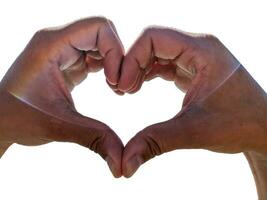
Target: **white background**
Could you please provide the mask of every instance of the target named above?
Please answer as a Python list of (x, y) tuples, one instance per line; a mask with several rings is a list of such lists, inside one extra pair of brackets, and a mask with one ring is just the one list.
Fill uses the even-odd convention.
[[(114, 179), (105, 163), (99, 156), (80, 146), (68, 143), (53, 143), (37, 147), (29, 147), (13, 145), (0, 160), (0, 199), (6, 200), (15, 199), (40, 200), (55, 199), (74, 200), (97, 199), (126, 199), (130, 200), (145, 199), (178, 199), (189, 200), (196, 199), (215, 200), (257, 199), (256, 190), (252, 174), (246, 161), (242, 154), (234, 155), (221, 154), (200, 150), (178, 150), (158, 157), (148, 162), (130, 179)], [(246, 1), (242, 0), (228, 1), (194, 1), (190, 0), (178, 1), (165, 0), (159, 1), (116, 1), (86, 0), (62, 1), (48, 0), (44, 1), (30, 0), (10, 0), (6, 1), (0, 0), (0, 79), (36, 31), (41, 28), (59, 25), (84, 17), (95, 15), (103, 15), (112, 19), (127, 50), (144, 27), (155, 24), (169, 26), (192, 32), (205, 32), (215, 34), (234, 54), (261, 85), (265, 89), (267, 88), (266, 73), (266, 60), (267, 30), (266, 26), (267, 8), (263, 1)], [(168, 119), (175, 115), (180, 109), (183, 95), (172, 83), (157, 79), (143, 85), (141, 91), (134, 95), (116, 96), (105, 83), (103, 71), (96, 74), (90, 74), (86, 80), (74, 90), (73, 95), (77, 109), (83, 114), (103, 121), (111, 126), (123, 140), (124, 144), (139, 130), (150, 124)]]

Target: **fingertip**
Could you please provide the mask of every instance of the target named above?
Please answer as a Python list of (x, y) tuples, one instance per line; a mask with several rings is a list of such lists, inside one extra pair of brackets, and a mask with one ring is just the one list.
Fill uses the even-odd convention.
[(105, 55), (104, 64), (104, 72), (107, 80), (109, 84), (114, 86), (118, 85), (120, 74), (121, 65), (123, 58), (123, 52), (120, 50), (116, 49), (112, 49), (108, 51), (109, 52)]
[(107, 156), (106, 159), (105, 159), (111, 172), (115, 179), (116, 178), (120, 178), (122, 175), (122, 171), (120, 167), (118, 170), (118, 167), (119, 165), (115, 163), (115, 161), (109, 156)]
[(117, 94), (121, 96), (125, 94), (125, 93), (119, 90), (118, 89), (118, 84), (114, 85), (113, 85), (110, 83), (109, 82), (106, 78), (106, 82), (113, 91)]
[(130, 89), (124, 85), (120, 84), (118, 86), (118, 90), (123, 93), (128, 93), (126, 92)]
[(123, 96), (125, 93), (118, 90), (114, 90), (114, 92), (118, 95)]
[(155, 124), (144, 129), (135, 135), (126, 145), (123, 152), (122, 165), (122, 172), (125, 177), (130, 177), (138, 170), (140, 166), (146, 162), (154, 157), (163, 153), (164, 152), (160, 144), (158, 139), (154, 134)]
[(121, 70), (120, 79), (118, 83), (118, 90), (120, 90), (122, 92), (127, 92), (132, 89), (135, 85), (135, 84), (137, 81), (141, 71), (136, 60), (131, 57), (127, 56), (126, 55), (122, 64)]
[(128, 92), (129, 94), (133, 94), (140, 90), (145, 79), (145, 75), (144, 71), (141, 71), (141, 72), (138, 77), (135, 84)]
[(145, 152), (145, 144), (141, 141), (135, 136), (128, 142), (123, 151), (122, 160), (122, 173), (124, 177), (129, 178), (135, 173), (138, 169), (145, 161), (143, 157), (143, 155)]
[(123, 168), (122, 167), (122, 172), (125, 178), (130, 178), (138, 169), (143, 163), (143, 161), (140, 156), (134, 156), (127, 161), (126, 162)]
[(113, 77), (113, 79), (107, 76), (109, 76), (105, 71), (106, 79), (106, 80), (109, 86), (113, 87), (112, 88), (116, 87), (118, 83), (117, 84), (117, 79), (116, 81)]
[(122, 155), (124, 147), (123, 143), (122, 142), (118, 136), (112, 131), (106, 135), (105, 141), (104, 141), (102, 149), (103, 151), (99, 154), (105, 155), (107, 156), (103, 157), (106, 161), (108, 165), (110, 170), (115, 178), (118, 178), (122, 176), (122, 165), (121, 167), (122, 159)]

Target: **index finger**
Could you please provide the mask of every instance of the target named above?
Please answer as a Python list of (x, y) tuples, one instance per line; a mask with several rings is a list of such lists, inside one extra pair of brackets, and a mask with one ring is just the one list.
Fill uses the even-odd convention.
[(64, 29), (64, 34), (67, 39), (69, 43), (74, 49), (82, 51), (97, 50), (104, 59), (103, 61), (104, 69), (105, 74), (108, 81), (111, 85), (117, 85), (118, 81), (121, 61), (124, 54), (124, 50), (123, 46), (115, 29), (115, 27), (111, 21), (105, 18), (101, 17), (95, 17), (83, 19), (66, 26)]
[(148, 70), (149, 71), (148, 67), (158, 58), (169, 60), (175, 60), (179, 58), (186, 49), (190, 48), (194, 48), (194, 42), (192, 34), (187, 33), (178, 31), (173, 29), (161, 27), (151, 27), (146, 29), (136, 41), (129, 51), (125, 56), (121, 71), (121, 75), (118, 87), (118, 89), (124, 92), (128, 92), (137, 87), (137, 84), (143, 84), (139, 82), (144, 79), (139, 77), (145, 76)]

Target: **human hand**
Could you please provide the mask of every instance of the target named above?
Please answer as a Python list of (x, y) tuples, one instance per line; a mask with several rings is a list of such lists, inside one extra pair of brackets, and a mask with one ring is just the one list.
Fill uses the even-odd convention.
[(139, 90), (145, 80), (150, 80), (158, 76), (170, 81), (174, 81), (178, 88), (186, 92), (181, 111), (173, 118), (167, 121), (149, 126), (140, 132), (129, 141), (124, 150), (122, 162), (123, 175), (130, 178), (140, 165), (157, 155), (177, 149), (183, 149), (200, 148), (218, 152), (233, 153), (253, 151), (258, 152), (263, 154), (267, 154), (266, 135), (266, 97), (265, 93), (242, 66), (238, 61), (216, 37), (210, 35), (186, 33), (167, 28), (153, 27), (145, 30), (125, 56), (122, 67), (120, 80), (118, 85), (118, 89), (123, 92), (133, 93)]
[(88, 72), (99, 71), (103, 65), (107, 81), (110, 86), (116, 85), (118, 80), (118, 72), (124, 51), (112, 22), (104, 18), (96, 17), (81, 20), (63, 27), (46, 29), (37, 32), (24, 50), (11, 67), (1, 82), (0, 97), (0, 111), (1, 115), (0, 126), (1, 130), (0, 139), (0, 145), (1, 155), (13, 143), (28, 145), (39, 145), (54, 141), (71, 142), (77, 143), (86, 147), (100, 154), (107, 162), (114, 176), (117, 177), (121, 176), (121, 156), (123, 148), (123, 144), (117, 135), (106, 125), (96, 120), (83, 116), (76, 111), (70, 92), (74, 87), (86, 78)]

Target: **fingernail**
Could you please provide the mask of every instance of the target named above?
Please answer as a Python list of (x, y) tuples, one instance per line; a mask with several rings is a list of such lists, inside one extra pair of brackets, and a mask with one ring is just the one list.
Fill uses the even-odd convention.
[(121, 175), (118, 174), (115, 166), (115, 162), (113, 160), (109, 155), (108, 157), (105, 158), (107, 159), (105, 159), (108, 165), (110, 170), (115, 178), (119, 178)]
[(135, 156), (129, 160), (126, 165), (126, 171), (124, 175), (127, 178), (131, 177), (143, 163), (142, 159), (140, 158), (142, 157), (136, 156)]
[(115, 93), (121, 96), (123, 96), (125, 93), (118, 90), (114, 90)]
[(108, 84), (112, 87), (117, 87), (118, 83), (116, 82), (114, 82), (107, 78), (107, 80)]

